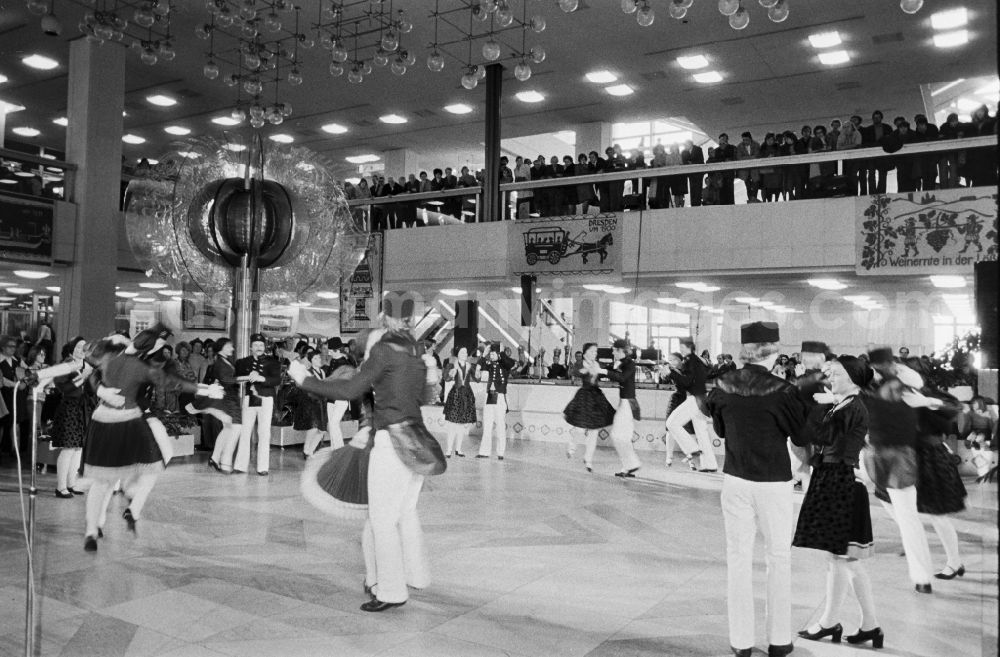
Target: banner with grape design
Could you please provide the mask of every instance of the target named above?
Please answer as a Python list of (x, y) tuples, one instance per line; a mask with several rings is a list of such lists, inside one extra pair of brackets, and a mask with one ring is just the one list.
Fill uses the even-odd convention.
[(860, 275), (945, 274), (972, 274), (975, 262), (987, 260), (997, 260), (998, 239), (997, 224), (997, 187), (962, 188), (859, 197), (856, 202), (856, 272)]

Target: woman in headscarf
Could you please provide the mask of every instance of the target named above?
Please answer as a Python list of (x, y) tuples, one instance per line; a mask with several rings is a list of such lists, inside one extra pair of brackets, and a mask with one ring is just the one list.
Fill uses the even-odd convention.
[(364, 589), (372, 597), (360, 607), (366, 612), (379, 612), (403, 605), (408, 600), (408, 586), (419, 589), (430, 585), (430, 576), (417, 509), (418, 500), (424, 476), (443, 473), (447, 465), (441, 447), (424, 426), (420, 407), (428, 376), (421, 349), (412, 337), (409, 323), (414, 308), (411, 300), (385, 299), (381, 321), (384, 332), (381, 337), (375, 336), (368, 357), (351, 379), (319, 379), (309, 376), (308, 368), (298, 362), (290, 365), (288, 374), (303, 390), (330, 399), (357, 399), (374, 391), (372, 420), (373, 442), (367, 475), (368, 517), (362, 540), (366, 569)]

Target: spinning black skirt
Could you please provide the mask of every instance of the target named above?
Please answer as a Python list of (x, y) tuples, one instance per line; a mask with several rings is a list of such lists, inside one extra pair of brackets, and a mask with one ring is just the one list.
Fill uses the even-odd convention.
[(444, 416), (446, 421), (457, 424), (474, 424), (477, 420), (475, 399), (473, 392), (469, 386), (465, 385), (455, 385), (450, 390), (445, 403), (444, 412)]
[(599, 388), (592, 386), (583, 386), (576, 393), (564, 410), (564, 417), (567, 423), (572, 426), (584, 429), (597, 429), (613, 425), (615, 410)]
[(917, 458), (918, 474), (916, 486), (917, 490), (917, 507), (919, 512), (935, 515), (954, 513), (964, 510), (967, 493), (952, 454), (943, 443), (932, 444), (920, 443), (917, 448)]
[(335, 450), (328, 448), (317, 451), (307, 462), (300, 480), (300, 490), (306, 501), (325, 514), (342, 519), (363, 519), (367, 517), (368, 503), (368, 469), (370, 457), (370, 449), (366, 448), (361, 449), (348, 445)]
[(142, 415), (115, 422), (104, 421), (92, 418), (89, 424), (82, 456), (82, 471), (84, 476), (113, 481), (127, 476), (143, 469), (160, 470), (164, 468), (163, 457), (149, 424)]
[(815, 467), (801, 508), (793, 541), (793, 546), (822, 550), (835, 555), (856, 558), (864, 558), (871, 555), (873, 540), (868, 491), (862, 483), (856, 480), (854, 467), (846, 463), (823, 463)]

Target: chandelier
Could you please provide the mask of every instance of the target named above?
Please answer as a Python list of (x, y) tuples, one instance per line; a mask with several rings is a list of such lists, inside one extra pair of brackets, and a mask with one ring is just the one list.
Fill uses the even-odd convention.
[[(735, 30), (745, 29), (750, 23), (750, 14), (744, 6), (743, 0), (718, 0), (718, 8), (721, 14), (728, 17), (729, 25)], [(635, 14), (638, 24), (645, 27), (650, 25), (654, 22), (655, 16), (650, 0), (621, 0), (622, 11), (627, 14)], [(787, 0), (758, 0), (760, 5), (767, 10), (768, 19), (779, 24), (788, 18), (789, 12)], [(677, 20), (684, 20), (695, 0), (670, 0), (668, 12), (671, 17)]]
[[(279, 99), (282, 84), (297, 86), (302, 84), (299, 50), (312, 48), (316, 42), (300, 30), (300, 8), (284, 0), (207, 0), (208, 21), (194, 28), (197, 38), (209, 41), (209, 48), (202, 74), (209, 80), (221, 79), (224, 84), (237, 90), (231, 118), (240, 123), (249, 118), (251, 127), (260, 128), (269, 123), (277, 125), (292, 114), (292, 105)], [(222, 75), (224, 66), (227, 74)]]
[[(100, 43), (109, 42), (121, 43), (138, 52), (141, 61), (149, 66), (161, 61), (169, 62), (175, 59), (176, 53), (171, 34), (171, 15), (174, 9), (173, 0), (70, 0), (76, 4), (89, 9), (78, 25), (80, 32), (90, 39)], [(58, 35), (63, 27), (55, 15), (55, 0), (28, 0), (26, 4), (31, 13), (43, 16), (42, 27), (47, 34)]]
[[(474, 89), (486, 74), (485, 64), (506, 61), (516, 62), (515, 77), (522, 82), (531, 77), (531, 64), (543, 62), (547, 54), (541, 45), (527, 46), (528, 33), (542, 33), (547, 25), (543, 15), (528, 15), (529, 0), (520, 0), (520, 13), (517, 0), (446, 0), (447, 5), (444, 9), (440, 0), (436, 0), (430, 16), (434, 21), (434, 34), (426, 60), (427, 68), (436, 74), (446, 69), (446, 56), (458, 62), (462, 68), (461, 83), (466, 89)], [(378, 67), (388, 67), (395, 75), (403, 75), (418, 62), (414, 44), (405, 43), (414, 25), (403, 10), (395, 10), (393, 0), (321, 0), (319, 20), (316, 25), (316, 39), (330, 54), (329, 73), (336, 77), (346, 74), (350, 83), (359, 84)], [(577, 9), (580, 0), (557, 0), (557, 6), (568, 14)], [(468, 47), (464, 56), (452, 52), (463, 45)], [(508, 37), (519, 34), (522, 38), (511, 41)]]

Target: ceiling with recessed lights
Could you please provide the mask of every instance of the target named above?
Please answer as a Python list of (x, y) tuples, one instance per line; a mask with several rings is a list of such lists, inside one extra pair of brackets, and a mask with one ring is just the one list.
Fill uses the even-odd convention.
[[(578, 11), (567, 15), (553, 2), (531, 2), (531, 11), (546, 16), (547, 30), (532, 37), (549, 52), (526, 83), (516, 82), (510, 69), (504, 77), (503, 138), (570, 130), (580, 123), (684, 117), (711, 135), (748, 129), (756, 133), (881, 109), (888, 116), (927, 112), (920, 85), (939, 85), (961, 78), (997, 76), (996, 0), (971, 0), (961, 3), (928, 3), (915, 15), (904, 14), (895, 0), (789, 0), (789, 19), (773, 24), (756, 0), (744, 0), (751, 22), (745, 30), (733, 31), (714, 0), (695, 0), (682, 22), (669, 17), (667, 3), (654, 2), (655, 21), (645, 28), (611, 0), (583, 0)], [(419, 152), (423, 161), (439, 159), (443, 165), (460, 161), (458, 154), (482, 151), (484, 85), (468, 91), (459, 84), (460, 66), (450, 59), (441, 74), (427, 70), (425, 48), (420, 48), (417, 64), (401, 77), (380, 69), (358, 86), (328, 75), (328, 52), (317, 46), (304, 55), (303, 85), (281, 90), (295, 111), (285, 123), (267, 130), (290, 136), (295, 143), (324, 153), (347, 169), (346, 156), (404, 148)], [(126, 55), (125, 153), (128, 158), (157, 157), (173, 137), (165, 128), (187, 129), (194, 136), (226, 130), (212, 120), (228, 116), (234, 97), (230, 88), (202, 76), (205, 42), (194, 37), (194, 27), (206, 18), (201, 2), (182, 2), (175, 18), (177, 59), (146, 67), (132, 52)], [(28, 108), (7, 116), (7, 139), (61, 150), (66, 130), (53, 122), (65, 116), (69, 41), (76, 38), (83, 8), (58, 1), (55, 12), (65, 26), (61, 37), (47, 37), (23, 2), (11, 0), (0, 13), (0, 81), (0, 101)], [(433, 23), (426, 0), (395, 0), (395, 7), (404, 9), (415, 26), (407, 41), (424, 45), (433, 40)], [(33, 55), (48, 57), (58, 64), (47, 70), (27, 67), (21, 59)], [(306, 15), (316, 10), (318, 0), (298, 0)], [(18, 127), (39, 130), (37, 137), (18, 136)], [(471, 112), (451, 113), (444, 107), (462, 104)], [(177, 102), (168, 106), (152, 104), (157, 95)], [(534, 102), (518, 101), (514, 94), (527, 91)]]

